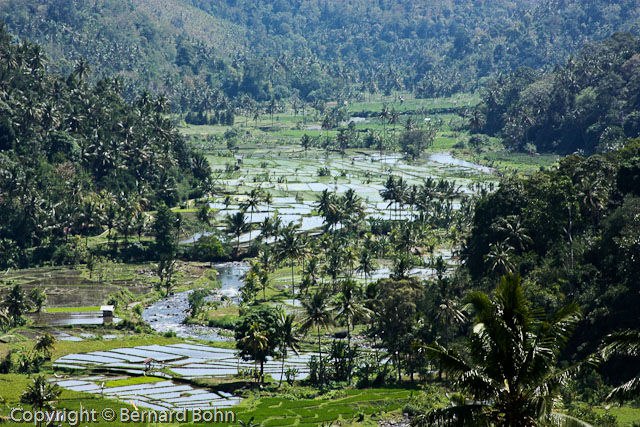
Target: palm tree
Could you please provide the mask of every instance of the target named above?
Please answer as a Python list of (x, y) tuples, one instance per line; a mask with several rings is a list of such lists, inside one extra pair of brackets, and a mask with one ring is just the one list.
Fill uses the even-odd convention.
[(51, 350), (56, 341), (55, 337), (48, 333), (46, 333), (37, 338), (34, 346), (34, 350), (38, 351), (42, 351), (47, 358), (51, 358)]
[(473, 134), (474, 133), (478, 133), (483, 128), (485, 124), (485, 120), (482, 113), (479, 109), (474, 109), (474, 110), (471, 115), (469, 122), (469, 126)]
[(241, 209), (250, 211), (249, 232), (249, 240), (251, 240), (251, 234), (253, 226), (252, 221), (252, 216), (254, 211), (259, 205), (262, 200), (262, 192), (259, 188), (255, 188), (251, 190), (248, 196), (248, 199), (244, 201), (240, 204)]
[[(634, 357), (637, 359), (640, 355), (640, 331), (636, 330), (628, 330), (607, 335), (604, 340), (600, 352), (604, 361), (608, 360), (617, 355), (619, 356)], [(634, 399), (640, 395), (640, 376), (637, 376), (619, 386), (614, 388), (605, 399), (622, 402), (626, 400)]]
[(247, 335), (241, 339), (244, 345), (256, 362), (260, 361), (259, 382), (263, 381), (264, 363), (266, 356), (265, 352), (268, 347), (268, 339), (266, 333), (260, 330), (260, 325), (257, 323), (253, 323)]
[(21, 403), (31, 405), (32, 409), (36, 411), (50, 411), (54, 409), (52, 402), (56, 401), (60, 395), (62, 390), (60, 388), (57, 384), (48, 382), (44, 376), (38, 376), (33, 379), (33, 382), (28, 385), (26, 390), (22, 394), (20, 399)]
[(372, 272), (376, 270), (376, 265), (370, 250), (364, 246), (360, 252), (359, 263), (357, 270), (358, 272), (363, 274), (365, 278), (365, 285), (367, 282), (367, 280), (370, 276)]
[(347, 328), (347, 338), (349, 350), (351, 347), (351, 330), (356, 321), (361, 320), (368, 320), (372, 312), (364, 306), (358, 299), (358, 287), (355, 281), (351, 280), (343, 280), (340, 285), (340, 293), (337, 298), (336, 310), (337, 310), (336, 320), (340, 319), (345, 321)]
[(572, 329), (580, 318), (579, 306), (574, 303), (559, 310), (547, 320), (525, 299), (519, 275), (508, 275), (502, 277), (493, 300), (481, 292), (473, 292), (468, 297), (468, 303), (474, 308), (477, 315), (470, 342), (463, 354), (435, 343), (425, 348), (427, 356), (453, 379), (456, 387), (472, 396), (472, 401), (464, 401), (443, 409), (434, 410), (418, 418), (412, 423), (416, 426), (476, 425), (509, 426), (533, 426), (550, 419), (554, 400), (559, 394), (561, 387), (576, 373), (585, 362), (577, 364), (563, 370), (557, 368), (561, 351), (571, 334)]
[(90, 65), (89, 65), (85, 59), (81, 57), (77, 62), (74, 68), (74, 72), (73, 73), (78, 79), (82, 81), (86, 80), (91, 69)]
[(299, 354), (300, 346), (300, 342), (294, 327), (295, 319), (295, 315), (291, 314), (287, 314), (283, 311), (281, 311), (278, 320), (277, 333), (280, 345), (282, 358), (281, 376), (279, 384), (281, 386), (284, 375), (284, 371), (285, 361), (287, 357), (288, 349), (290, 349), (297, 355)]
[(204, 226), (205, 225), (210, 226), (211, 224), (210, 208), (207, 202), (198, 209), (197, 216), (198, 221)]
[(327, 328), (333, 325), (334, 321), (328, 304), (328, 294), (323, 290), (318, 290), (307, 300), (303, 301), (302, 304), (304, 312), (304, 317), (301, 323), (301, 330), (306, 332), (314, 327), (316, 327), (318, 338), (318, 349), (320, 369), (320, 384), (322, 387), (323, 377), (322, 360), (321, 339), (320, 328)]
[(357, 225), (360, 220), (365, 217), (365, 210), (362, 203), (362, 200), (353, 189), (347, 190), (342, 198), (342, 213), (346, 221), (349, 228), (353, 225)]
[(6, 308), (8, 313), (11, 317), (13, 326), (17, 326), (20, 322), (23, 313), (29, 309), (29, 305), (27, 301), (26, 295), (22, 288), (20, 284), (15, 284), (5, 298), (3, 304)]
[(581, 180), (578, 189), (578, 196), (579, 200), (584, 207), (590, 211), (593, 225), (597, 226), (600, 216), (600, 214), (605, 207), (608, 200), (607, 190), (601, 178), (589, 179), (585, 178)]
[(528, 235), (528, 231), (524, 226), (518, 216), (511, 215), (504, 218), (500, 218), (499, 222), (493, 225), (492, 228), (506, 235), (506, 242), (513, 248), (521, 253), (525, 251), (528, 245), (532, 244), (533, 242), (532, 238)]
[(254, 418), (256, 417), (251, 417), (248, 421), (238, 420), (240, 427), (261, 427), (261, 424), (254, 422)]
[(35, 309), (36, 313), (40, 313), (43, 306), (46, 302), (47, 298), (46, 292), (40, 288), (32, 288), (29, 293), (29, 298), (33, 304)]
[(485, 255), (485, 261), (492, 272), (500, 274), (505, 274), (513, 272), (514, 268), (515, 268), (510, 258), (512, 253), (509, 247), (500, 241), (498, 244), (491, 244), (489, 253)]
[(273, 196), (271, 192), (267, 191), (266, 190), (263, 196), (263, 200), (267, 205), (267, 215), (270, 211), (270, 206), (273, 202)]
[(396, 192), (395, 188), (396, 186), (396, 182), (393, 176), (394, 175), (390, 175), (384, 185), (384, 189), (380, 190), (380, 194), (383, 200), (389, 202), (387, 206), (389, 209), (389, 218), (391, 221), (391, 207), (394, 202), (394, 196)]
[[(381, 119), (383, 126), (383, 140), (386, 140), (386, 125), (387, 121), (390, 117), (390, 112), (388, 106), (384, 103), (381, 111), (379, 115), (380, 120)], [(380, 146), (380, 159), (382, 163), (382, 143)]]
[(399, 124), (399, 113), (395, 108), (393, 106), (389, 114), (389, 123), (393, 125), (393, 129), (394, 145), (397, 145), (396, 130), (396, 126), (398, 122)]
[(278, 251), (281, 260), (289, 259), (291, 268), (291, 277), (292, 295), (295, 300), (294, 261), (299, 258), (301, 251), (299, 240), (294, 228), (288, 225), (283, 231), (281, 238), (278, 243)]
[(12, 324), (12, 320), (6, 307), (0, 307), (0, 331), (3, 331), (9, 328)]
[(238, 212), (232, 215), (228, 215), (225, 220), (226, 224), (226, 232), (236, 237), (237, 241), (235, 251), (237, 255), (239, 249), (240, 237), (243, 233), (247, 231), (248, 227), (246, 221), (245, 216), (243, 212)]
[(307, 153), (308, 149), (311, 144), (311, 138), (306, 134), (305, 133), (301, 139), (301, 145), (303, 148), (305, 152), (305, 158), (307, 157)]

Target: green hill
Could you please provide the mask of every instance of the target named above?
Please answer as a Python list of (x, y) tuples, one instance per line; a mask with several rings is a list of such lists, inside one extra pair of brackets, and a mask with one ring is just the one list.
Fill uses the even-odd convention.
[(476, 89), (487, 78), (525, 66), (538, 70), (550, 68), (564, 61), (588, 42), (603, 39), (615, 32), (639, 33), (640, 0), (595, 0), (587, 3), (575, 0), (414, 1), (404, 0), (270, 0), (94, 0), (81, 2), (76, 0), (9, 0), (0, 3), (0, 16), (12, 33), (42, 45), (49, 58), (60, 63), (59, 70), (68, 74), (79, 57), (84, 57), (93, 66), (95, 78), (116, 74), (124, 83), (126, 97), (132, 98), (141, 87), (166, 93), (178, 111), (199, 111), (222, 107), (244, 94), (262, 102), (285, 99), (295, 95), (305, 101), (328, 100), (376, 91), (410, 90), (421, 96), (437, 96)]

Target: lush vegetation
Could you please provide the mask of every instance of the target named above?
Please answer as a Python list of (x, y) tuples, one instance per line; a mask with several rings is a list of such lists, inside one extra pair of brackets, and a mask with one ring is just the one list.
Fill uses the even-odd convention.
[(578, 54), (569, 58), (565, 65), (556, 68), (553, 72), (541, 74), (530, 68), (522, 68), (511, 74), (502, 76), (488, 84), (483, 102), (473, 114), (469, 124), (473, 131), (484, 131), (492, 135), (499, 134), (503, 137), (505, 145), (513, 150), (569, 153), (578, 152), (582, 153), (607, 152), (621, 147), (628, 138), (637, 138), (640, 134), (640, 106), (638, 98), (638, 68), (640, 61), (640, 40), (628, 34), (616, 34), (611, 38), (587, 46)]
[[(42, 48), (0, 30), (0, 266), (4, 271), (0, 289), (0, 378), (21, 386), (0, 396), (35, 408), (76, 407), (79, 399), (48, 381), (54, 359), (72, 353), (148, 344), (184, 342), (171, 331), (160, 337), (143, 320), (144, 305), (186, 290), (183, 326), (230, 339), (215, 345), (238, 350), (237, 357), (253, 362), (225, 377), (179, 378), (184, 382), (246, 398), (234, 409), (245, 425), (375, 425), (381, 419), (404, 412), (414, 425), (539, 426), (584, 421), (600, 426), (638, 422), (640, 293), (640, 110), (637, 102), (640, 43), (633, 35), (640, 5), (635, 1), (581, 3), (576, 1), (414, 2), (225, 1), (185, 0), (60, 2), (6, 1), (0, 8), (9, 25), (22, 38), (40, 39), (56, 63), (49, 63)], [(46, 319), (78, 311), (90, 313), (105, 303), (114, 306), (120, 323), (63, 328)], [(214, 261), (243, 261), (242, 288), (220, 290)], [(158, 382), (146, 375), (104, 381), (107, 388)], [(478, 89), (475, 93), (427, 101), (419, 97)], [(574, 153), (562, 158), (534, 155), (538, 152)], [(95, 395), (93, 403), (102, 408), (109, 401)], [(442, 150), (485, 165), (471, 164)], [(309, 354), (288, 365), (301, 351)]]
[(90, 66), (84, 61), (78, 61), (73, 72), (65, 77), (47, 73), (45, 69), (46, 58), (40, 47), (26, 42), (14, 44), (3, 26), (0, 30), (0, 53), (3, 58), (1, 68), (3, 85), (0, 91), (0, 163), (3, 172), (0, 185), (3, 196), (0, 202), (2, 249), (0, 264), (4, 268), (58, 259), (58, 263), (77, 256), (82, 246), (74, 237), (84, 237), (106, 231), (109, 239), (115, 227), (122, 230), (126, 240), (148, 220), (143, 212), (161, 203), (174, 205), (182, 199), (204, 193), (203, 185), (210, 173), (206, 159), (193, 153), (165, 115), (168, 106), (163, 97), (152, 97), (146, 92), (130, 104), (123, 101), (118, 80), (104, 79), (91, 86), (86, 81)]
[(130, 97), (148, 86), (168, 94), (175, 109), (185, 111), (227, 110), (229, 98), (237, 109), (255, 109), (251, 101), (240, 96), (246, 94), (254, 101), (270, 103), (291, 98), (293, 103), (325, 101), (358, 93), (390, 92), (403, 88), (422, 96), (438, 96), (474, 90), (483, 78), (526, 66), (539, 69), (560, 63), (585, 43), (607, 37), (614, 31), (637, 31), (639, 4), (637, 0), (618, 1), (596, 0), (586, 5), (579, 1), (555, 1), (505, 0), (486, 2), (462, 2), (434, 1), (428, 3), (352, 0), (347, 2), (305, 1), (235, 1), (185, 0), (106, 1), (79, 2), (72, 0), (49, 2), (19, 0), (3, 2), (0, 16), (19, 37), (40, 43), (57, 64), (53, 65), (67, 75), (76, 60), (83, 57), (100, 72), (98, 76), (120, 76)]

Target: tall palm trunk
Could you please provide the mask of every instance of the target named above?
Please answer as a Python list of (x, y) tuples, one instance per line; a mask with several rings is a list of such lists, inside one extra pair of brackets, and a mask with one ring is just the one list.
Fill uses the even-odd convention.
[(291, 270), (292, 288), (292, 297), (295, 301), (295, 291), (294, 272), (294, 261), (292, 257), (291, 262)]
[(324, 376), (322, 364), (322, 360), (321, 341), (320, 328), (321, 327), (317, 326), (318, 341), (319, 365), (319, 376), (320, 386), (322, 389), (323, 385), (323, 376)]
[(348, 316), (347, 319), (347, 331), (348, 349), (348, 353), (349, 357), (348, 362), (349, 366), (348, 375), (348, 380), (349, 386), (351, 383), (351, 367), (352, 363), (351, 344), (351, 339), (350, 320)]
[(286, 355), (287, 355), (286, 348), (285, 348), (283, 352), (281, 370), (281, 375), (278, 388), (279, 387), (280, 387), (282, 383), (284, 374), (284, 370)]

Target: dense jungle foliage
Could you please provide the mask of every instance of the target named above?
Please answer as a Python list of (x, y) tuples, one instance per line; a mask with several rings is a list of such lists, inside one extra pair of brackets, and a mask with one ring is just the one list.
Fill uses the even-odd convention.
[(637, 138), (640, 133), (640, 41), (629, 34), (618, 33), (603, 41), (591, 44), (550, 73), (538, 73), (530, 68), (522, 68), (511, 74), (501, 76), (487, 84), (483, 101), (475, 115), (474, 130), (482, 130), (491, 135), (499, 134), (503, 137), (505, 145), (516, 150), (570, 153), (576, 152), (587, 153), (612, 151), (621, 147), (628, 138)]
[[(144, 210), (149, 210), (160, 203), (175, 205), (179, 200), (203, 193), (202, 184), (210, 175), (210, 168), (203, 156), (193, 153), (166, 117), (168, 105), (164, 96), (154, 97), (145, 91), (132, 103), (125, 103), (120, 94), (121, 86), (117, 79), (103, 79), (92, 85), (86, 82), (90, 66), (81, 60), (67, 77), (46, 73), (44, 65), (46, 58), (40, 47), (26, 42), (15, 45), (3, 26), (0, 30), (0, 82), (0, 192), (1, 265), (29, 264), (31, 257), (48, 259), (58, 243), (74, 235), (87, 235), (105, 226), (110, 234), (121, 209), (126, 206), (128, 221), (127, 234), (133, 234), (134, 222), (145, 221)], [(39, 255), (29, 252), (34, 248), (43, 253)]]
[[(464, 249), (465, 267), (477, 284), (490, 289), (499, 276), (511, 272), (521, 274), (528, 297), (548, 313), (570, 302), (578, 302), (583, 309), (584, 319), (574, 335), (571, 350), (583, 355), (594, 350), (605, 335), (616, 331), (635, 327), (640, 311), (640, 294), (637, 289), (640, 271), (640, 140), (632, 140), (625, 148), (614, 153), (584, 157), (572, 155), (561, 160), (557, 168), (540, 172), (527, 179), (511, 178), (503, 180), (497, 191), (479, 200), (476, 206), (471, 233)], [(607, 372), (619, 377), (637, 368), (627, 364)]]
[(94, 0), (87, 2), (72, 0), (9, 0), (0, 5), (0, 16), (15, 35), (41, 44), (49, 56), (57, 62), (51, 66), (68, 75), (76, 60), (83, 57), (95, 68), (97, 77), (118, 75), (123, 82), (125, 96), (132, 97), (142, 88), (167, 93), (176, 111), (197, 111), (227, 108), (228, 99), (239, 101), (244, 94), (259, 102), (284, 99), (294, 96), (305, 102), (322, 101), (380, 91), (409, 90), (420, 96), (439, 96), (474, 90), (488, 77), (511, 71), (524, 65), (538, 71), (562, 62), (587, 42), (602, 39), (617, 31), (638, 32), (639, 0), (582, 2), (573, 0), (506, 0), (474, 2), (442, 0), (426, 2), (376, 0), (322, 1), (318, 0), (272, 1), (149, 0), (135, 1)]

